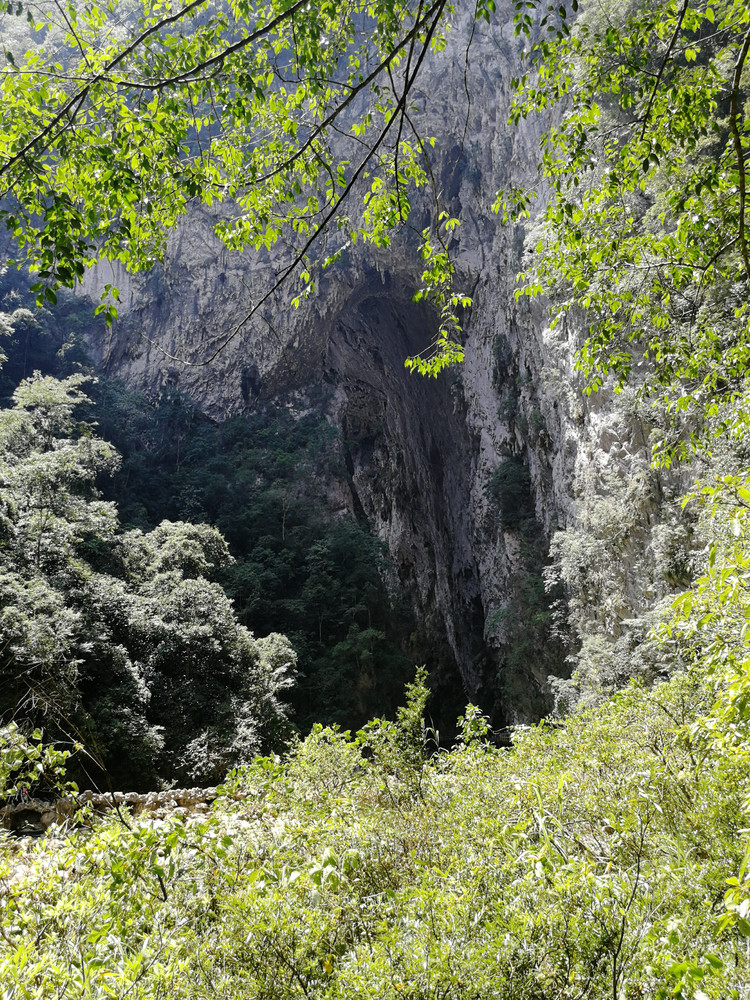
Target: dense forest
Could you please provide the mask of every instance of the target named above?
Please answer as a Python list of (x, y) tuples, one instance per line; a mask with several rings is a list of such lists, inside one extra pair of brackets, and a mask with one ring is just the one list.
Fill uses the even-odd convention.
[[(11, 818), (60, 796), (67, 819), (34, 839), (2, 831), (0, 842), (0, 987), (4, 998), (410, 997), (414, 1000), (745, 1000), (750, 994), (750, 474), (748, 453), (750, 12), (744, 0), (557, 4), (383, 0), (345, 2), (31, 3), (7, 4), (0, 169), (0, 214), (9, 235), (0, 301), (3, 359), (0, 375), (0, 795)], [(545, 535), (532, 502), (529, 454), (506, 454), (486, 481), (487, 529), (518, 553), (512, 598), (485, 621), (485, 632), (510, 638), (507, 685), (522, 686), (538, 645), (568, 648), (572, 675), (548, 680), (552, 717), (514, 730), (504, 746), (477, 705), (467, 705), (448, 740), (430, 720), (428, 668), (412, 666), (429, 648), (384, 551), (360, 518), (326, 503), (326, 480), (343, 476), (341, 441), (316, 408), (282, 399), (217, 424), (169, 384), (153, 399), (93, 371), (92, 348), (117, 325), (119, 291), (108, 284), (98, 305), (68, 291), (102, 258), (146, 271), (164, 256), (169, 231), (199, 203), (225, 205), (215, 231), (229, 249), (272, 256), (267, 289), (195, 364), (211, 363), (280, 287), (301, 306), (345, 253), (333, 234), (385, 253), (415, 204), (423, 300), (436, 318), (432, 348), (405, 361), (415, 374), (441, 377), (464, 357), (472, 299), (462, 291), (451, 235), (463, 220), (447, 209), (419, 123), (415, 81), (446, 52), (467, 72), (474, 34), (497, 29), (518, 60), (505, 111), (537, 157), (486, 206), (523, 246), (515, 296), (565, 335), (572, 388), (647, 428), (628, 479), (613, 464), (579, 470), (568, 524)], [(99, 816), (80, 787), (214, 784), (212, 804), (138, 812), (134, 802)], [(540, 441), (516, 395), (499, 407)]]
[(4, 646), (3, 711), (55, 732), (58, 740), (84, 743), (91, 757), (79, 779), (131, 788), (150, 788), (158, 778), (189, 783), (220, 781), (227, 769), (265, 751), (283, 748), (294, 730), (308, 731), (314, 722), (360, 725), (377, 712), (394, 709), (412, 666), (402, 647), (420, 640), (377, 541), (353, 517), (335, 517), (320, 482), (344, 463), (331, 427), (313, 412), (300, 420), (278, 406), (216, 425), (169, 388), (155, 404), (115, 382), (93, 376), (82, 334), (96, 323), (91, 305), (72, 297), (35, 314), (27, 283), (6, 274), (2, 290), (6, 331), (2, 421), (6, 539), (1, 626)]

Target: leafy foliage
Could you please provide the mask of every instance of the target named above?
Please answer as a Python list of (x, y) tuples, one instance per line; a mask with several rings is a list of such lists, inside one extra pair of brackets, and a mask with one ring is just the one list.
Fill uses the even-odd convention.
[[(520, 295), (551, 291), (558, 316), (583, 307), (588, 336), (578, 359), (592, 390), (610, 376), (618, 387), (632, 379), (648, 393), (665, 392), (673, 410), (693, 414), (693, 444), (703, 440), (695, 421), (717, 413), (717, 400), (743, 391), (747, 362), (748, 320), (746, 302), (750, 270), (746, 216), (746, 161), (750, 132), (746, 111), (748, 89), (746, 60), (750, 43), (750, 16), (744, 2), (695, 3), (661, 0), (653, 4), (585, 6), (572, 24), (563, 6), (545, 13), (546, 32), (531, 39), (529, 72), (515, 82), (514, 121), (555, 107), (559, 121), (543, 135), (540, 171), (551, 194), (539, 226), (534, 266), (521, 280)], [(499, 194), (496, 206), (506, 220), (528, 215), (534, 193), (515, 188)], [(688, 441), (680, 434), (665, 437), (660, 449), (665, 463), (688, 452)], [(544, 8), (535, 1), (517, 4), (517, 32), (532, 33), (533, 13)]]
[[(72, 287), (92, 262), (105, 257), (140, 271), (163, 256), (167, 233), (194, 202), (225, 205), (215, 231), (230, 249), (276, 250), (282, 258), (279, 274), (239, 326), (225, 336), (220, 351), (286, 279), (298, 285), (296, 301), (314, 291), (317, 273), (337, 260), (357, 240), (388, 247), (393, 230), (407, 222), (413, 190), (432, 182), (436, 221), (423, 232), (424, 286), (418, 295), (435, 300), (442, 323), (432, 359), (413, 363), (435, 371), (462, 358), (457, 310), (470, 300), (452, 290), (446, 235), (458, 222), (440, 210), (429, 155), (434, 140), (419, 133), (412, 93), (426, 58), (443, 47), (453, 7), (447, 0), (351, 0), (312, 7), (302, 0), (191, 0), (171, 8), (145, 1), (114, 10), (108, 3), (40, 5), (20, 2), (5, 13), (6, 65), (0, 84), (5, 115), (0, 147), (0, 215), (16, 243), (16, 260), (28, 262), (40, 276), (35, 286), (39, 304), (57, 302), (57, 286)], [(99, 309), (109, 323), (117, 314), (117, 290), (108, 285)]]
[(502, 527), (507, 530), (517, 529), (527, 520), (534, 519), (535, 513), (528, 467), (520, 457), (511, 457), (502, 461), (491, 475), (486, 491), (488, 496), (499, 508)]
[(112, 446), (95, 436), (92, 425), (76, 421), (76, 410), (91, 402), (82, 389), (88, 378), (80, 373), (61, 380), (36, 373), (15, 388), (11, 408), (0, 411), (0, 538), (2, 542), (0, 628), (3, 663), (2, 713), (19, 713), (26, 721), (47, 718), (48, 737), (87, 746), (89, 779), (103, 768), (118, 782), (134, 786), (153, 783), (157, 775), (191, 781), (218, 781), (230, 765), (251, 759), (260, 749), (283, 745), (291, 733), (280, 696), (292, 683), (297, 656), (284, 636), (272, 636), (260, 643), (238, 622), (231, 602), (219, 584), (208, 580), (231, 562), (226, 543), (215, 527), (164, 521), (151, 532), (121, 532), (115, 503), (100, 499), (96, 478), (117, 468), (120, 459)]
[(395, 707), (411, 662), (403, 650), (413, 629), (412, 616), (391, 578), (393, 573), (380, 543), (358, 522), (333, 510), (325, 485), (332, 480), (348, 481), (342, 444), (326, 419), (311, 412), (299, 418), (282, 406), (267, 405), (251, 415), (231, 418), (218, 425), (204, 417), (175, 391), (165, 391), (157, 406), (113, 383), (100, 384), (97, 414), (102, 435), (114, 441), (123, 457), (123, 469), (106, 489), (117, 502), (123, 520), (148, 530), (165, 518), (216, 524), (234, 557), (221, 571), (222, 584), (233, 599), (241, 622), (259, 634), (282, 631), (290, 637), (299, 656), (301, 674), (293, 697), (299, 726), (306, 731), (316, 722), (352, 727), (363, 724), (373, 713)]
[(554, 731), (541, 727), (517, 734), (513, 750), (498, 750), (484, 742), (480, 715), (469, 705), (460, 744), (452, 751), (425, 758), (420, 713), (427, 693), (418, 677), (396, 722), (376, 721), (357, 734), (319, 727), (284, 760), (266, 757), (231, 775), (211, 815), (105, 822), (23, 850), (0, 844), (5, 871), (14, 870), (15, 891), (6, 897), (1, 915), (0, 968), (5, 987), (37, 999), (63, 988), (69, 996), (201, 997), (259, 995), (275, 998), (405, 996), (560, 998), (643, 996), (695, 1000), (742, 997), (748, 975), (745, 919), (735, 898), (744, 891), (747, 812), (741, 789), (750, 776), (748, 756), (732, 757), (695, 729), (695, 716), (715, 719), (717, 737), (731, 732), (712, 708), (711, 683), (694, 670), (648, 692), (635, 686), (593, 712), (582, 713)]
[(693, 519), (680, 510), (678, 481), (669, 482), (664, 473), (648, 467), (645, 456), (633, 458), (626, 469), (591, 467), (577, 476), (575, 518), (566, 529), (554, 533), (550, 548), (551, 563), (544, 571), (548, 587), (562, 587), (566, 596), (564, 615), (558, 613), (558, 626), (569, 631), (576, 667), (571, 681), (552, 680), (558, 711), (569, 710), (576, 704), (591, 704), (619, 689), (634, 676), (647, 683), (678, 668), (680, 658), (649, 641), (649, 635), (676, 594), (690, 583), (700, 564), (702, 543)]
[(23, 796), (31, 786), (35, 789), (41, 786), (48, 792), (70, 790), (63, 782), (64, 766), (71, 754), (67, 751), (57, 749), (44, 743), (42, 730), (34, 730), (28, 738), (17, 725), (13, 722), (0, 728), (0, 802), (6, 802), (13, 797)]
[(91, 363), (85, 338), (103, 334), (104, 322), (93, 315), (94, 309), (87, 299), (65, 292), (60, 292), (56, 305), (38, 308), (30, 288), (32, 281), (27, 274), (4, 268), (0, 274), (0, 304), (7, 327), (3, 343), (3, 349), (6, 357), (0, 369), (0, 400), (7, 403), (20, 382), (32, 376), (35, 371), (61, 378), (74, 374), (90, 373)]

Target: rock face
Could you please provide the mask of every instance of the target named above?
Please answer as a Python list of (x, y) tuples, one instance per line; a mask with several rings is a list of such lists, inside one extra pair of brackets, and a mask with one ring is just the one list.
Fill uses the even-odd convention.
[[(434, 380), (406, 373), (403, 359), (430, 346), (437, 324), (429, 309), (412, 301), (421, 273), (413, 241), (403, 233), (387, 254), (347, 251), (340, 265), (324, 274), (314, 297), (291, 310), (289, 290), (269, 300), (248, 324), (243, 319), (274, 278), (271, 259), (227, 252), (212, 234), (214, 214), (196, 209), (172, 237), (166, 265), (136, 279), (103, 266), (88, 277), (84, 290), (94, 296), (112, 280), (122, 293), (119, 325), (108, 342), (96, 345), (100, 367), (157, 397), (166, 383), (176, 384), (210, 415), (218, 419), (276, 400), (302, 412), (317, 398), (344, 441), (350, 477), (347, 489), (334, 492), (385, 541), (420, 619), (451, 651), (465, 694), (506, 722), (528, 721), (548, 710), (547, 673), (566, 673), (564, 650), (529, 653), (515, 687), (524, 695), (510, 694), (504, 681), (510, 641), (507, 623), (497, 628), (528, 558), (512, 517), (490, 488), (499, 466), (513, 458), (528, 467), (535, 532), (544, 539), (571, 517), (571, 486), (577, 466), (606, 451), (636, 447), (637, 428), (623, 428), (615, 437), (607, 431), (606, 402), (590, 413), (582, 401), (573, 367), (574, 335), (549, 329), (545, 310), (514, 302), (514, 278), (522, 263), (525, 232), (519, 227), (504, 227), (489, 209), (497, 190), (508, 182), (533, 183), (538, 143), (537, 125), (507, 126), (511, 79), (518, 71), (521, 44), (510, 26), (477, 27), (464, 68), (471, 23), (468, 17), (456, 25), (448, 48), (435, 56), (419, 98), (423, 134), (437, 136), (434, 169), (448, 205), (463, 220), (452, 248), (462, 287), (474, 297), (465, 325), (465, 365)], [(200, 366), (234, 330), (236, 334), (210, 364)]]
[[(27, 835), (38, 836), (53, 825), (74, 825), (81, 822), (90, 822), (92, 816), (105, 814), (125, 808), (129, 815), (137, 816), (144, 812), (154, 814), (157, 819), (169, 815), (185, 816), (191, 814), (207, 812), (210, 806), (219, 796), (219, 791), (216, 787), (190, 788), (148, 793), (128, 792), (95, 793), (87, 790), (77, 797), (69, 796), (44, 799), (26, 796), (22, 801), (11, 802), (0, 807), (0, 827), (13, 831), (17, 835)], [(240, 799), (241, 793), (231, 797)]]

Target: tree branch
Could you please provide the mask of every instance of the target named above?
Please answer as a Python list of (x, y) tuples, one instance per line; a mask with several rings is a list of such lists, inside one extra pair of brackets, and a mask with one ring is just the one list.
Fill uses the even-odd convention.
[(672, 50), (677, 39), (686, 13), (689, 5), (689, 0), (684, 0), (683, 6), (680, 12), (676, 26), (666, 52), (664, 56), (654, 84), (644, 117), (640, 140), (643, 141), (651, 112), (661, 80)]
[(122, 81), (122, 85), (134, 88), (153, 90), (160, 90), (179, 84), (192, 82), (196, 73), (203, 72), (210, 67), (215, 66), (218, 70), (224, 61), (230, 56), (263, 37), (299, 11), (309, 5), (309, 0), (297, 0), (296, 3), (263, 26), (229, 46), (221, 52), (197, 64), (190, 69), (171, 77), (148, 83), (128, 80)]
[(746, 183), (746, 174), (742, 141), (737, 119), (739, 114), (739, 93), (741, 77), (745, 60), (750, 49), (750, 27), (745, 34), (742, 45), (738, 54), (733, 73), (731, 97), (731, 106), (729, 122), (734, 142), (739, 179), (739, 200), (740, 198), (738, 233), (746, 276), (750, 282), (750, 257), (745, 229)]
[(171, 354), (150, 338), (144, 337), (148, 343), (157, 348), (166, 359), (192, 367), (205, 367), (211, 364), (242, 331), (247, 324), (258, 311), (281, 286), (298, 265), (303, 261), (308, 251), (325, 229), (350, 193), (366, 167), (382, 144), (395, 121), (399, 118), (405, 107), (408, 96), (418, 75), (443, 11), (445, 0), (441, 0), (430, 9), (436, 11), (435, 16), (429, 26), (412, 75), (406, 82), (403, 93), (393, 113), (367, 155), (363, 158), (341, 194), (333, 203), (320, 224), (273, 284), (251, 308), (243, 318), (206, 359), (198, 362), (192, 362)]
[(355, 86), (350, 88), (350, 92), (342, 104), (338, 105), (329, 115), (318, 124), (297, 151), (276, 167), (255, 179), (255, 185), (264, 183), (276, 176), (283, 170), (287, 169), (295, 163), (313, 143), (318, 136), (329, 127), (354, 100), (365, 89), (385, 70), (389, 69), (390, 65), (407, 43), (413, 43), (416, 37), (436, 12), (440, 15), (445, 5), (445, 0), (437, 0), (421, 18), (417, 20), (412, 28), (389, 54), (371, 73)]
[(113, 59), (107, 65), (104, 69), (89, 80), (83, 88), (69, 98), (63, 106), (44, 127), (17, 152), (0, 167), (0, 177), (21, 160), (41, 142), (49, 136), (68, 113), (74, 110), (74, 118), (94, 85), (107, 77), (110, 72), (142, 44), (142, 42), (165, 26), (178, 20), (195, 8), (204, 4), (206, 0), (193, 0), (179, 11), (162, 19), (157, 23), (146, 29)]
[[(400, 220), (404, 221), (401, 189), (399, 175), (399, 148), (401, 143), (406, 105), (402, 102), (398, 132), (395, 145), (394, 162), (394, 171), (396, 191)], [(404, 77), (404, 89), (402, 97), (405, 100), (407, 90), (410, 86), (409, 79), (411, 63), (416, 39), (416, 35), (413, 35), (408, 51), (407, 60)], [(417, 22), (420, 19), (424, 0), (420, 0), (417, 16)]]

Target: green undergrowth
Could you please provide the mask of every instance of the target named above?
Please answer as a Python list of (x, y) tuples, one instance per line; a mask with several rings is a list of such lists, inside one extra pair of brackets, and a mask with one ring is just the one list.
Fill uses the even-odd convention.
[(284, 759), (264, 758), (231, 775), (210, 816), (98, 821), (65, 836), (49, 835), (32, 848), (7, 840), (2, 845), (0, 889), (0, 997), (17, 998), (343, 998), (387, 997), (534, 1000), (746, 997), (750, 972), (745, 874), (749, 754), (718, 735), (714, 683), (692, 670), (650, 690), (634, 685), (596, 709), (578, 714), (556, 728), (542, 726), (518, 732), (512, 750), (485, 743), (486, 725), (476, 709), (467, 709), (458, 744), (451, 752), (431, 752), (421, 718), (426, 693), (419, 675), (394, 723), (377, 720), (355, 735), (319, 726)]

